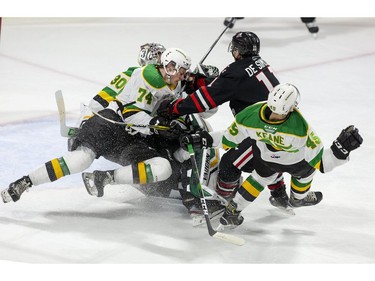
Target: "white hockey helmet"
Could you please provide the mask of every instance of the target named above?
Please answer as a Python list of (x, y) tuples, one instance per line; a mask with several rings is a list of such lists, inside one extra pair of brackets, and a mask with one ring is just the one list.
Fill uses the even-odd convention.
[(162, 44), (156, 43), (147, 43), (141, 46), (140, 47), (140, 51), (138, 55), (138, 62), (141, 67), (145, 66), (149, 64), (159, 64), (161, 55), (166, 49)]
[[(164, 68), (168, 75), (173, 75), (182, 68), (183, 68), (188, 72), (190, 68), (191, 64), (191, 58), (182, 50), (178, 48), (167, 48), (163, 53), (161, 57), (161, 64)], [(174, 65), (175, 71), (174, 73), (170, 73), (170, 71), (167, 71), (166, 66), (171, 63), (175, 64)]]
[(273, 90), (269, 93), (268, 98), (267, 104), (271, 111), (277, 114), (284, 115), (288, 114), (291, 111), (296, 107), (297, 107), (300, 100), (300, 94), (298, 90), (294, 85), (287, 83), (283, 84), (280, 84), (274, 87)]

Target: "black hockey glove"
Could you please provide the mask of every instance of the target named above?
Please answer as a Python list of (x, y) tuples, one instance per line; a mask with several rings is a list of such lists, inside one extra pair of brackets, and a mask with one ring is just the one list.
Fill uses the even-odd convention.
[(348, 157), (351, 151), (356, 149), (362, 144), (363, 140), (359, 133), (358, 129), (353, 126), (354, 125), (351, 125), (344, 129), (333, 143), (331, 146), (333, 153), (336, 157), (336, 158), (344, 160)]
[(176, 101), (165, 100), (163, 101), (162, 101), (157, 110), (157, 115), (168, 119), (172, 119), (173, 118), (178, 116), (174, 114), (173, 113), (173, 106), (175, 102)]
[(206, 131), (204, 130), (200, 130), (202, 131), (198, 131), (194, 134), (186, 134), (181, 136), (179, 140), (180, 142), (180, 146), (185, 150), (187, 150), (187, 146), (192, 143), (193, 148), (196, 149), (207, 148), (212, 147), (213, 143), (213, 139), (211, 135)]
[(171, 120), (163, 117), (157, 116), (150, 120), (150, 131), (155, 134), (157, 134), (164, 137), (168, 139), (178, 139), (184, 131), (185, 127), (182, 123), (177, 120)]

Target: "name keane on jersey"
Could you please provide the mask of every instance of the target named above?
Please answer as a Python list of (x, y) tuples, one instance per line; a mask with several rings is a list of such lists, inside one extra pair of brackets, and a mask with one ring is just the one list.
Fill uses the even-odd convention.
[(264, 68), (268, 66), (268, 65), (263, 59), (259, 59), (255, 61), (255, 65), (260, 69), (255, 69), (254, 66), (254, 64), (251, 64), (244, 70), (248, 73), (249, 77), (252, 77), (253, 75), (258, 73), (258, 71), (263, 69)]
[(256, 134), (260, 141), (270, 145), (274, 148), (278, 150), (281, 150), (289, 152), (298, 152), (298, 149), (294, 149), (291, 144), (288, 146), (285, 145), (284, 141), (284, 137), (280, 135), (274, 135), (273, 133), (261, 132), (256, 132)]
[(270, 142), (273, 146), (284, 147), (285, 147), (284, 140), (284, 138), (280, 135), (275, 135), (271, 133), (263, 132), (256, 132), (256, 134), (260, 141), (262, 141), (268, 143)]

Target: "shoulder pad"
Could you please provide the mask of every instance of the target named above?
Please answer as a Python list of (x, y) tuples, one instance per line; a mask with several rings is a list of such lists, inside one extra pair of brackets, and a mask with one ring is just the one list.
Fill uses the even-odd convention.
[(148, 84), (152, 87), (158, 89), (163, 88), (166, 84), (161, 74), (158, 70), (154, 64), (150, 64), (146, 66), (143, 69), (142, 73), (143, 77)]

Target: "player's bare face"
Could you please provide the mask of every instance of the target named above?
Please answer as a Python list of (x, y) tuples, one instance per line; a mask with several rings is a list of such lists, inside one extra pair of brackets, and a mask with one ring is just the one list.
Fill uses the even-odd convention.
[(180, 81), (185, 80), (187, 76), (187, 70), (183, 68), (180, 68), (175, 74), (171, 76), (171, 84), (176, 83)]
[(177, 70), (174, 63), (169, 63), (166, 68), (166, 72), (169, 76), (170, 78), (169, 84), (173, 85), (178, 83), (180, 81), (185, 80), (188, 75), (188, 70), (185, 70), (187, 69), (181, 67), (178, 69)]
[(236, 61), (241, 58), (241, 54), (240, 56), (238, 49), (234, 48), (232, 51), (232, 55), (235, 60)]
[(235, 60), (236, 61), (241, 58), (241, 56), (237, 48), (235, 47), (234, 46), (232, 42), (231, 42), (228, 47), (228, 50), (232, 55)]

